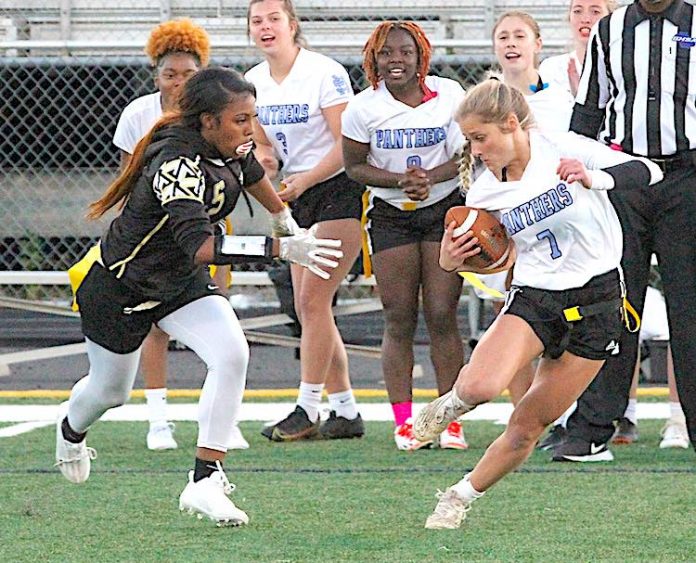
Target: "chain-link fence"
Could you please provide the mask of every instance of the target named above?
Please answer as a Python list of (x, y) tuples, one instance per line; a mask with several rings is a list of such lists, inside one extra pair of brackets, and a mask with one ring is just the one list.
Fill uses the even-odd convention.
[[(245, 70), (260, 60), (246, 36), (246, 0), (163, 0), (159, 2), (90, 0), (0, 0), (0, 53), (4, 58), (0, 73), (0, 99), (3, 105), (0, 126), (0, 271), (64, 271), (100, 234), (105, 222), (86, 222), (83, 215), (88, 203), (99, 197), (118, 171), (118, 152), (111, 141), (120, 112), (134, 98), (154, 90), (150, 68), (142, 50), (152, 27), (169, 18), (190, 17), (209, 31), (213, 48), (213, 63)], [(361, 66), (361, 46), (377, 23), (385, 19), (413, 19), (420, 23), (435, 46), (433, 72), (471, 84), (492, 64), (490, 32), (497, 16), (510, 9), (526, 10), (537, 18), (542, 28), (546, 55), (569, 49), (567, 19), (569, 0), (453, 0), (382, 0), (295, 0), (304, 31), (312, 47), (337, 59), (348, 68), (356, 92), (366, 86)], [(47, 287), (0, 285), (0, 295), (36, 299), (51, 297), (67, 300), (67, 287), (54, 291)], [(236, 232), (250, 232), (265, 228), (240, 210)]]

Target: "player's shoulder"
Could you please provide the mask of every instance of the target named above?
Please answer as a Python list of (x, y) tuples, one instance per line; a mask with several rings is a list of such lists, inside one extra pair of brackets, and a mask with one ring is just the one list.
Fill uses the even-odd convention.
[(461, 84), (457, 81), (449, 78), (432, 75), (428, 75), (426, 78), (425, 83), (431, 90), (448, 93), (456, 93), (463, 96), (464, 90)]
[(136, 116), (146, 114), (152, 114), (156, 117), (161, 114), (161, 95), (159, 91), (148, 95), (141, 96), (131, 101), (124, 109), (121, 116)]
[(269, 66), (267, 61), (263, 61), (252, 67), (244, 73), (244, 78), (248, 81), (253, 83), (264, 78), (264, 77), (269, 76)]
[(313, 71), (322, 70), (334, 72), (347, 72), (344, 66), (332, 58), (321, 53), (311, 50), (302, 48), (298, 56), (301, 63), (305, 68)]

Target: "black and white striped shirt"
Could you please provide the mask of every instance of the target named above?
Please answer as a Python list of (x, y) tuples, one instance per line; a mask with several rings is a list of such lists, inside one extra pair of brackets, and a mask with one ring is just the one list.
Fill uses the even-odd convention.
[(570, 127), (572, 131), (596, 138), (629, 153), (654, 158), (666, 157), (696, 147), (696, 20), (694, 16), (694, 6), (682, 0), (675, 0), (665, 12), (652, 15), (643, 10), (637, 1), (612, 13), (598, 22), (591, 34)]

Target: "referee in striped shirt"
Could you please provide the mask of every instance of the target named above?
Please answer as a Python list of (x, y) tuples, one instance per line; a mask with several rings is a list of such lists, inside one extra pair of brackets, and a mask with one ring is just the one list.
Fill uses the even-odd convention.
[[(609, 193), (620, 219), (624, 235), (623, 266), (629, 300), (640, 313), (643, 308), (652, 252), (658, 256), (666, 296), (677, 387), (687, 422), (691, 443), (696, 444), (696, 32), (695, 7), (682, 0), (637, 0), (598, 21), (592, 33), (570, 126), (571, 130), (599, 140), (618, 150), (652, 159), (663, 168), (665, 179), (655, 186), (637, 185), (631, 190)], [(566, 441), (554, 449), (553, 461), (611, 461), (613, 456), (606, 446), (614, 431), (613, 421), (622, 416), (626, 406), (638, 351), (638, 334), (624, 331), (618, 355), (611, 358), (578, 401), (578, 407), (568, 420)]]

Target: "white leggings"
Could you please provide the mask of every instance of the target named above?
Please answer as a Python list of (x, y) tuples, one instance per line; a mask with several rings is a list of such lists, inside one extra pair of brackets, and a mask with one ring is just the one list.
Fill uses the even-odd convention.
[[(215, 295), (204, 297), (186, 305), (163, 318), (158, 324), (161, 329), (194, 351), (207, 364), (207, 374), (200, 397), (198, 416), (199, 430), (197, 446), (225, 452), (241, 405), (249, 358), (249, 348), (241, 327), (234, 311), (225, 298)], [(110, 408), (124, 404), (128, 399), (138, 370), (140, 349), (128, 354), (116, 354), (87, 339), (87, 350), (90, 363), (89, 374), (73, 387), (69, 405), (68, 418), (71, 427), (77, 432), (84, 432)]]

